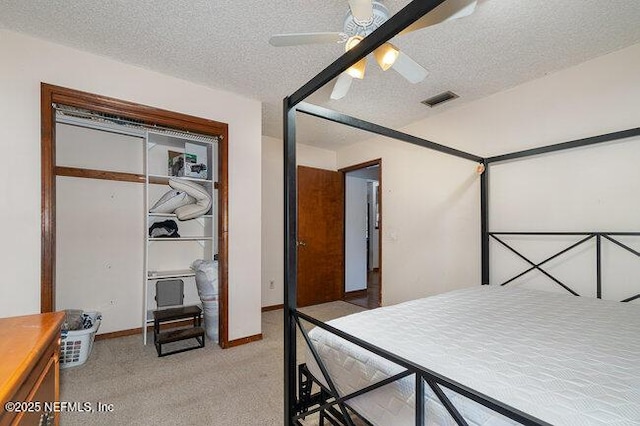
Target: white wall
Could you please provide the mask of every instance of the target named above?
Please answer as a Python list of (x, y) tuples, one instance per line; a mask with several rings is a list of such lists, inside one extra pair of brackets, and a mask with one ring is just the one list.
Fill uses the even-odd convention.
[(381, 194), (382, 212), (381, 216), (382, 248), (382, 304), (387, 305), (452, 289), (472, 285), (479, 282), (480, 261), (477, 248), (480, 244), (479, 221), (479, 186), (474, 163), (389, 139), (376, 138), (338, 151), (338, 166), (341, 168), (382, 157)]
[(312, 146), (297, 144), (296, 149), (296, 156), (297, 164), (300, 165), (322, 169), (331, 170), (336, 170), (336, 152), (332, 150), (324, 149)]
[(344, 291), (348, 292), (367, 289), (367, 234), (366, 230), (367, 222), (367, 180), (347, 173), (345, 179), (345, 286)]
[[(632, 139), (539, 156), (527, 160), (499, 163), (491, 167), (490, 228), (495, 231), (539, 231), (588, 232), (592, 231), (625, 232), (640, 230), (640, 184), (640, 136)], [(603, 238), (602, 246), (603, 298), (621, 300), (640, 293), (640, 259)], [(592, 240), (543, 266), (545, 270), (580, 294), (596, 296), (596, 240)], [(534, 262), (539, 262), (581, 240), (585, 236), (542, 237), (502, 236), (502, 240)], [(491, 241), (491, 283), (499, 284), (530, 268), (528, 264), (496, 242)], [(566, 292), (560, 286), (539, 272), (531, 272), (510, 284), (551, 291)], [(640, 252), (640, 237), (620, 237), (620, 241)]]
[(482, 156), (489, 156), (567, 141), (640, 126), (640, 48), (640, 43), (600, 57), (451, 110), (407, 127), (408, 132), (428, 136), (434, 141), (461, 149)]
[(284, 245), (283, 180), (283, 159), (282, 140), (263, 136), (262, 141), (262, 230), (262, 297), (261, 302), (262, 306), (271, 306), (283, 303), (284, 259), (283, 255)]
[(13, 207), (0, 210), (0, 220), (8, 225), (4, 236), (5, 244), (0, 262), (4, 274), (0, 290), (0, 317), (40, 312), (40, 81), (224, 122), (229, 123), (229, 339), (235, 339), (260, 333), (261, 327), (260, 303), (261, 225), (260, 211), (261, 189), (261, 103), (232, 93), (206, 87), (144, 69), (4, 30), (0, 30), (0, 55), (2, 62), (0, 69), (0, 115), (4, 118), (0, 130), (0, 146), (4, 152), (10, 152), (12, 160), (0, 169), (0, 189), (3, 205)]
[[(284, 260), (283, 256), (284, 244), (283, 187), (283, 141), (272, 137), (262, 136), (262, 274), (262, 306), (272, 306), (282, 304), (284, 291)], [(297, 144), (297, 164), (322, 169), (336, 170), (336, 152), (310, 146)], [(273, 289), (271, 284), (273, 280)]]
[[(473, 163), (381, 138), (375, 139), (338, 151), (338, 168), (379, 157), (383, 158), (382, 197), (383, 206), (382, 223), (383, 240), (382, 291), (385, 305), (480, 282), (479, 189)], [(404, 131), (480, 155), (492, 155), (640, 126), (640, 48), (639, 44), (462, 106), (408, 126)], [(604, 172), (598, 194), (607, 194), (607, 203), (626, 198), (622, 211), (586, 208), (606, 201), (600, 196), (578, 208), (581, 219), (579, 225), (619, 227), (637, 231), (640, 227), (640, 210), (637, 203), (640, 180), (625, 164), (625, 155), (637, 162), (640, 157), (636, 148), (625, 147), (626, 154), (619, 155), (609, 170), (622, 168), (621, 174), (631, 179), (625, 181)], [(570, 170), (551, 166), (547, 163), (532, 163), (530, 171), (525, 170), (523, 161), (509, 166), (520, 178), (518, 189), (524, 191), (537, 185), (541, 178), (551, 183), (545, 189), (572, 176), (572, 185), (555, 195), (555, 199), (567, 197), (588, 180), (579, 178), (580, 174), (587, 174), (603, 160), (601, 149), (587, 148), (580, 154), (584, 157)], [(514, 188), (505, 189), (503, 202), (497, 203), (499, 189), (492, 187), (492, 227), (521, 224), (522, 211), (531, 207), (531, 203), (520, 204), (526, 196), (524, 192), (514, 197)], [(544, 228), (566, 227), (576, 215), (568, 210), (559, 218), (545, 213)], [(551, 209), (546, 198), (528, 215), (527, 224), (541, 224), (539, 212)], [(580, 197), (589, 193), (589, 187), (579, 191)]]
[(139, 184), (124, 182), (59, 177), (55, 180), (57, 184), (56, 277), (56, 310), (75, 309), (96, 310), (102, 312), (104, 318), (98, 333), (104, 333), (141, 327), (143, 299), (142, 277), (144, 245), (141, 236), (145, 231), (140, 212), (144, 210), (143, 186)]
[(348, 176), (355, 176), (366, 179), (368, 180), (367, 189), (367, 202), (372, 204), (369, 211), (370, 215), (369, 222), (371, 225), (369, 243), (369, 268), (372, 269), (379, 268), (379, 229), (375, 228), (376, 216), (377, 192), (377, 187), (379, 179), (379, 165), (365, 167), (348, 172)]

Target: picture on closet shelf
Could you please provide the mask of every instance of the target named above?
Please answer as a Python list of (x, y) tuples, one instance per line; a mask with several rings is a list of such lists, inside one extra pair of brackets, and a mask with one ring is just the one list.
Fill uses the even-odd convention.
[(168, 176), (174, 176), (178, 177), (180, 176), (184, 176), (184, 165), (185, 161), (184, 157), (184, 153), (168, 150)]
[(189, 143), (185, 143), (184, 173), (184, 176), (207, 179), (208, 175), (207, 163), (208, 164), (207, 147), (201, 145)]

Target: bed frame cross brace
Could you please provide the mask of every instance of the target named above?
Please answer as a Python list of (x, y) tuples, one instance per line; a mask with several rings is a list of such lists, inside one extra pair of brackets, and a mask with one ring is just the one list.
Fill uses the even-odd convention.
[[(640, 252), (612, 237), (615, 236), (640, 237), (640, 232), (534, 232), (491, 232), (487, 234), (517, 256), (533, 266), (501, 283), (500, 285), (504, 286), (534, 270), (538, 270), (553, 281), (572, 294), (576, 296), (580, 296), (578, 293), (541, 268), (541, 266), (577, 247), (595, 238), (596, 242), (596, 297), (602, 299), (602, 238), (607, 240), (640, 258)], [(535, 263), (497, 236), (580, 236), (585, 235), (587, 236), (566, 248), (557, 252), (551, 256), (538, 263)], [(640, 298), (640, 294), (622, 300), (621, 302), (628, 302)]]

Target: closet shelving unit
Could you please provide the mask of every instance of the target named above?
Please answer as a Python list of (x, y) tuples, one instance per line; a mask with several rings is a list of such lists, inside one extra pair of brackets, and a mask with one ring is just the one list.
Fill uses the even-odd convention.
[[(195, 259), (213, 260), (217, 251), (217, 174), (218, 147), (216, 138), (181, 133), (148, 131), (146, 137), (146, 147), (144, 154), (145, 186), (145, 222), (148, 228), (145, 233), (144, 288), (143, 340), (147, 343), (147, 327), (153, 323), (153, 312), (156, 308), (155, 297), (155, 284), (159, 279), (182, 279), (184, 283), (184, 305), (200, 305), (195, 283), (195, 272), (189, 268)], [(203, 186), (212, 197), (212, 209), (206, 214), (194, 219), (179, 221), (175, 213), (150, 213), (149, 210), (162, 195), (172, 188), (168, 185), (170, 177), (168, 167), (169, 151), (182, 153), (189, 152), (189, 147), (206, 152), (207, 177), (176, 176), (177, 178), (191, 181)], [(148, 229), (153, 223), (173, 219), (178, 225), (179, 238), (149, 237)]]

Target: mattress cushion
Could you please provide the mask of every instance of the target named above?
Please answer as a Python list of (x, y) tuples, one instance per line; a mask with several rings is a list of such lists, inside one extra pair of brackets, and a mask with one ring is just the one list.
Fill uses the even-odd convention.
[[(328, 323), (333, 326), (547, 422), (559, 425), (640, 425), (640, 305), (607, 301), (513, 288), (479, 286), (343, 317)], [(401, 367), (316, 327), (309, 333), (340, 393), (346, 394), (402, 371)], [(409, 377), (349, 401), (351, 405), (375, 425), (393, 425), (414, 424), (414, 377)], [(471, 401), (447, 391), (470, 424), (479, 425), (513, 424), (512, 422)], [(454, 424), (427, 386), (427, 424)], [(313, 375), (323, 380), (318, 368), (309, 352), (306, 358)]]

